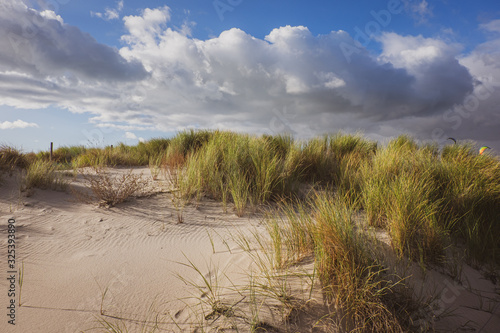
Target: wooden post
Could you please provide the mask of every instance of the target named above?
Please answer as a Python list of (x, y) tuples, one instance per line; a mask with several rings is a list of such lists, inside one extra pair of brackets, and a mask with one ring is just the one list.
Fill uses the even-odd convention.
[(111, 148), (112, 151), (113, 149), (113, 145), (112, 144), (110, 148)]
[(50, 145), (50, 159), (52, 162), (53, 154), (53, 142), (51, 142)]

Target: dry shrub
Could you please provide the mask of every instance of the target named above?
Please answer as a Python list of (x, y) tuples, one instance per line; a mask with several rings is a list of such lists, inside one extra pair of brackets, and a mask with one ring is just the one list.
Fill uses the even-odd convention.
[(85, 181), (85, 186), (92, 191), (93, 197), (81, 192), (73, 191), (77, 198), (86, 201), (92, 201), (96, 200), (99, 202), (99, 206), (106, 206), (111, 207), (116, 205), (125, 201), (130, 197), (143, 194), (143, 189), (147, 186), (147, 181), (143, 179), (142, 174), (138, 175), (133, 174), (133, 170), (131, 169), (127, 172), (123, 174), (114, 174), (103, 167), (94, 167), (81, 172), (82, 175)]

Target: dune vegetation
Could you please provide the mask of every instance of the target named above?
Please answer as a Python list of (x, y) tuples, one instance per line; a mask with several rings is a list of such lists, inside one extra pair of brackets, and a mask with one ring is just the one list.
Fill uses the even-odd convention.
[(267, 212), (268, 236), (277, 269), (298, 263), (305, 257), (313, 257), (318, 277), (326, 298), (346, 313), (341, 321), (351, 330), (378, 332), (398, 332), (412, 329), (411, 315), (416, 307), (404, 286), (405, 277), (396, 276), (371, 245), (374, 241), (366, 230), (379, 230), (387, 233), (394, 255), (424, 267), (447, 266), (449, 249), (461, 249), (469, 264), (499, 266), (500, 259), (500, 160), (490, 153), (479, 155), (473, 143), (453, 144), (440, 148), (434, 144), (421, 144), (408, 136), (400, 136), (382, 146), (357, 134), (334, 134), (301, 141), (287, 135), (259, 136), (223, 131), (183, 131), (169, 139), (153, 139), (135, 146), (120, 144), (112, 148), (61, 147), (55, 150), (51, 162), (48, 152), (26, 154), (7, 146), (0, 147), (0, 169), (3, 173), (22, 168), (27, 187), (56, 188), (60, 182), (56, 171), (86, 167), (103, 168), (109, 166), (150, 166), (153, 175), (166, 172), (175, 185), (178, 198), (184, 202), (197, 202), (206, 197), (221, 201), (224, 207), (232, 207), (238, 216), (260, 211)]

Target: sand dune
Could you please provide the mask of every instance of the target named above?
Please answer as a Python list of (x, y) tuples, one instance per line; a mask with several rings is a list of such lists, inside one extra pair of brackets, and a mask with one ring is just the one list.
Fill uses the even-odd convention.
[[(104, 208), (78, 201), (70, 193), (50, 190), (37, 190), (29, 197), (19, 191), (19, 181), (14, 177), (6, 177), (0, 191), (0, 251), (4, 259), (7, 249), (7, 220), (13, 216), (16, 221), (16, 258), (18, 267), (23, 264), (24, 275), (20, 307), (16, 304), (16, 326), (8, 325), (4, 314), (0, 323), (1, 332), (81, 332), (104, 331), (99, 319), (126, 326), (129, 332), (139, 332), (156, 327), (167, 332), (191, 332), (205, 320), (213, 331), (246, 331), (249, 326), (244, 316), (251, 317), (251, 306), (249, 297), (235, 290), (235, 286), (243, 288), (248, 284), (249, 271), (256, 268), (251, 258), (237, 243), (237, 235), (264, 231), (260, 216), (255, 214), (239, 218), (231, 212), (223, 213), (222, 204), (207, 199), (185, 206), (183, 213), (184, 223), (178, 223), (176, 210), (165, 182), (151, 180), (148, 168), (138, 168), (133, 172), (142, 173), (150, 180), (149, 196), (136, 198), (112, 208)], [(438, 295), (433, 306), (423, 310), (429, 318), (429, 329), (482, 332), (498, 332), (500, 328), (499, 292), (495, 284), (470, 266), (464, 266), (460, 285), (442, 272), (428, 270), (424, 276), (416, 269), (412, 277), (418, 293)], [(311, 330), (316, 320), (330, 309), (324, 304), (319, 287), (307, 292), (310, 287), (297, 280), (294, 288), (313, 296), (294, 320), (294, 331), (307, 328), (308, 332), (328, 332), (338, 330), (330, 323), (321, 323)], [(194, 285), (204, 286), (203, 278), (210, 280), (222, 289), (226, 287), (226, 299), (240, 308), (232, 320), (224, 321), (206, 309), (202, 314), (199, 305), (210, 291)], [(269, 300), (260, 303), (261, 321), (279, 323), (284, 313), (278, 313), (278, 306)], [(7, 294), (6, 265), (2, 265), (1, 294), (0, 301), (4, 310), (9, 301)], [(435, 322), (432, 317), (452, 310), (453, 314)], [(312, 271), (314, 264), (310, 261), (295, 269)], [(77, 189), (83, 183), (79, 177), (73, 184)], [(189, 267), (190, 262), (201, 271)]]
[[(21, 307), (17, 308), (15, 328), (7, 325), (8, 332), (82, 332), (98, 326), (96, 319), (102, 310), (110, 321), (115, 317), (124, 318), (125, 322), (133, 327), (133, 320), (142, 321), (160, 312), (162, 328), (176, 330), (190, 327), (185, 303), (195, 290), (176, 276), (178, 274), (194, 282), (201, 278), (194, 270), (180, 264), (187, 262), (187, 258), (200, 268), (217, 267), (225, 268), (225, 273), (235, 281), (244, 277), (243, 272), (247, 271), (250, 260), (232, 241), (231, 232), (237, 228), (242, 230), (259, 224), (258, 218), (239, 218), (232, 214), (223, 214), (221, 205), (207, 200), (199, 206), (187, 205), (183, 213), (185, 223), (178, 224), (176, 212), (167, 193), (161, 193), (145, 198), (138, 198), (108, 209), (75, 201), (71, 194), (47, 190), (36, 190), (33, 196), (27, 198), (18, 193), (16, 180), (11, 177), (1, 189), (0, 201), (2, 241), (2, 253), (6, 253), (6, 221), (13, 216), (16, 220), (17, 260), (24, 263), (24, 278), (22, 292)], [(2, 292), (2, 304), (8, 304), (6, 293)], [(7, 290), (6, 282), (3, 278), (0, 286), (1, 290)], [(147, 168), (140, 171), (145, 173), (149, 172)], [(1, 328), (7, 323), (2, 320)]]

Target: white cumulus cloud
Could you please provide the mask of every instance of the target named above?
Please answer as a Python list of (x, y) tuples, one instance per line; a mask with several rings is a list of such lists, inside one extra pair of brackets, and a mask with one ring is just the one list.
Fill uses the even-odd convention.
[(125, 138), (128, 139), (137, 139), (137, 137), (134, 133), (130, 132), (126, 132), (125, 134)]
[(15, 129), (20, 128), (22, 129), (30, 127), (40, 127), (35, 123), (29, 123), (19, 119), (13, 122), (8, 121), (0, 122), (0, 129), (4, 130), (5, 129)]
[(107, 21), (117, 19), (119, 19), (120, 15), (121, 10), (122, 12), (123, 6), (123, 0), (121, 0), (117, 2), (116, 8), (112, 8), (106, 7), (104, 12), (94, 12), (92, 11), (90, 12), (92, 17), (97, 17), (103, 19)]
[[(381, 34), (378, 39), (382, 50), (376, 57), (357, 43), (347, 32), (340, 30), (316, 36), (305, 26), (284, 26), (273, 29), (263, 40), (235, 27), (222, 32), (217, 36), (203, 41), (170, 26), (171, 11), (167, 6), (143, 10), (140, 14), (123, 17), (125, 32), (121, 39), (125, 45), (119, 50), (97, 43), (92, 37), (73, 26), (66, 24), (54, 14), (42, 14), (11, 0), (7, 0), (7, 10), (0, 12), (0, 103), (17, 107), (42, 108), (54, 105), (76, 112), (90, 112), (95, 126), (124, 129), (127, 138), (138, 139), (131, 131), (149, 129), (170, 132), (186, 128), (215, 128), (258, 133), (288, 131), (300, 137), (340, 130), (363, 130), (375, 137), (409, 132), (421, 138), (430, 138), (433, 129), (438, 127), (447, 130), (453, 123), (442, 117), (465, 103), (485, 79), (500, 81), (499, 38), (494, 37), (468, 54), (462, 54), (462, 47), (437, 38), (401, 35), (391, 32)], [(482, 128), (490, 122), (495, 123), (493, 103), (482, 101), (475, 115), (468, 118), (468, 125), (463, 121), (460, 128)], [(32, 23), (36, 31), (26, 43), (18, 17), (28, 18), (34, 16), (41, 19)], [(478, 138), (485, 138), (498, 132), (475, 130)], [(481, 27), (494, 34), (498, 25), (491, 23)], [(353, 53), (346, 56), (346, 44)], [(10, 36), (18, 38), (19, 42), (12, 42)]]
[(430, 17), (434, 16), (431, 7), (430, 9), (429, 3), (425, 0), (402, 0), (405, 6), (405, 10), (412, 15), (418, 24), (426, 23)]

